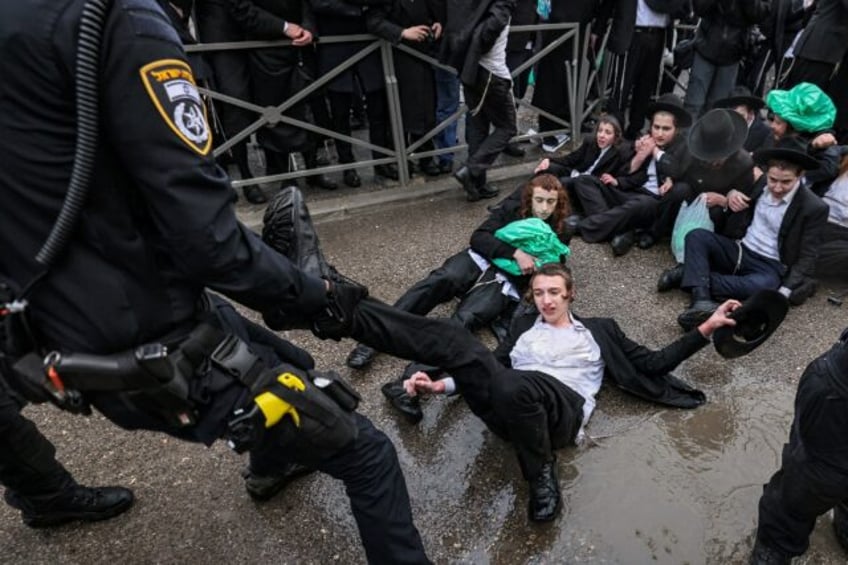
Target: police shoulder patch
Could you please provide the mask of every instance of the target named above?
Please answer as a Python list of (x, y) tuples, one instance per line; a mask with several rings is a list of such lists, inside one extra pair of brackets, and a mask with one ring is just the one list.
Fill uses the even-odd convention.
[(212, 137), (207, 118), (205, 106), (200, 96), (190, 67), (186, 62), (176, 59), (162, 59), (148, 64), (140, 69), (141, 78), (150, 97), (166, 123), (182, 141), (199, 154), (207, 156), (212, 146)]

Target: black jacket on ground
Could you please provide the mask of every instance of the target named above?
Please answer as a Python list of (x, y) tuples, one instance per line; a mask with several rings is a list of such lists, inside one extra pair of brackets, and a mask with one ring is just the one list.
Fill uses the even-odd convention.
[[(827, 220), (828, 206), (806, 186), (800, 186), (784, 215), (779, 231), (778, 241), (779, 260), (788, 268), (782, 279), (782, 285), (794, 290), (806, 279), (812, 278), (815, 271), (815, 265), (821, 238), (821, 232)], [(754, 186), (749, 207), (739, 212), (730, 214), (725, 227), (725, 235), (734, 239), (743, 238), (752, 221), (758, 200), (764, 195), (765, 174)]]
[[(615, 320), (608, 318), (577, 318), (591, 333), (599, 347), (605, 364), (604, 378), (612, 381), (620, 388), (638, 397), (663, 404), (683, 408), (692, 408), (702, 405), (706, 400), (703, 393), (670, 374), (678, 365), (709, 343), (695, 328), (662, 349), (650, 350), (628, 338)], [(534, 324), (539, 314), (534, 312), (514, 317), (508, 337), (495, 349), (495, 357), (506, 366), (511, 366), (510, 354), (518, 338)]]

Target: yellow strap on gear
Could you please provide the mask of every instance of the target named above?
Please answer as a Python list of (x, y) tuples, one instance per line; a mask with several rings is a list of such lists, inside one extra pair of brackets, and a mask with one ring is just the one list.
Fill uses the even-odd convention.
[[(296, 426), (300, 427), (300, 417), (296, 409), (289, 403), (272, 392), (268, 391), (259, 395), (253, 400), (257, 405), (265, 417), (265, 427), (269, 428), (275, 425), (286, 415), (290, 415)], [(306, 387), (300, 378), (290, 373), (286, 372), (279, 375), (276, 380), (285, 387), (298, 391), (305, 391)]]

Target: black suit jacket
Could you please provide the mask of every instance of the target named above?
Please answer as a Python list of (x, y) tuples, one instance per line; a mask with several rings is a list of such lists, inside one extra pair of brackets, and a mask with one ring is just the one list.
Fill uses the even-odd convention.
[[(584, 171), (594, 163), (601, 151), (596, 142), (594, 135), (587, 135), (578, 149), (561, 158), (552, 158), (548, 169), (539, 173), (549, 173), (559, 177), (566, 177), (570, 175), (572, 170)], [(632, 155), (629, 144), (621, 141), (619, 144), (610, 148), (599, 162), (591, 174), (597, 177), (605, 173), (609, 173), (613, 175), (619, 174), (629, 163), (629, 159)]]
[(794, 51), (796, 56), (815, 61), (835, 64), (840, 62), (848, 47), (848, 0), (819, 0), (815, 12), (798, 41)]
[[(822, 231), (828, 216), (828, 206), (806, 186), (801, 186), (786, 211), (779, 230), (778, 239), (778, 250), (781, 262), (788, 268), (782, 280), (783, 285), (791, 289), (797, 288), (806, 279), (813, 277)], [(764, 195), (765, 175), (756, 183), (749, 207), (740, 212), (730, 214), (724, 232), (731, 238), (742, 239), (753, 220), (757, 202)]]
[[(670, 374), (678, 365), (709, 343), (695, 328), (662, 349), (651, 350), (628, 338), (614, 319), (606, 318), (578, 318), (592, 334), (599, 347), (605, 366), (604, 378), (609, 378), (620, 388), (640, 398), (675, 407), (694, 408), (704, 403), (706, 399), (703, 393)], [(538, 315), (535, 310), (514, 318), (507, 338), (501, 342), (495, 351), (496, 358), (506, 366), (512, 366), (509, 355), (519, 336), (532, 327)]]
[(744, 151), (753, 152), (759, 149), (764, 149), (771, 148), (774, 144), (774, 139), (770, 127), (761, 118), (755, 118), (748, 131), (748, 135), (744, 144)]
[[(662, 184), (667, 178), (677, 181), (682, 180), (691, 162), (692, 158), (688, 148), (684, 132), (678, 132), (674, 140), (664, 148), (665, 152), (657, 163), (658, 186)], [(640, 167), (634, 172), (617, 177), (619, 189), (632, 191), (639, 190), (644, 186), (648, 179), (648, 167), (651, 160), (647, 157)]]

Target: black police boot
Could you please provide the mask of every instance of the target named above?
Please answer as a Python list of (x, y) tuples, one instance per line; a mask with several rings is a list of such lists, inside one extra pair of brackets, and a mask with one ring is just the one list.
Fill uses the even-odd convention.
[(249, 496), (254, 500), (258, 502), (268, 501), (282, 491), (285, 487), (296, 479), (303, 476), (313, 473), (316, 469), (297, 463), (291, 463), (286, 466), (282, 473), (265, 476), (256, 475), (249, 468), (245, 468), (242, 472), (245, 484), (245, 488)]
[(677, 320), (680, 326), (686, 331), (690, 331), (708, 319), (718, 307), (718, 303), (712, 300), (707, 289), (701, 288), (694, 288), (692, 292), (692, 301), (690, 307), (678, 316)]
[(663, 272), (658, 281), (657, 286), (658, 292), (665, 292), (676, 288), (680, 288), (683, 279), (684, 271), (684, 266), (682, 263), (678, 263), (673, 267)]
[(749, 561), (749, 565), (790, 565), (791, 560), (790, 556), (775, 548), (766, 545), (757, 540), (754, 547)]
[(622, 256), (629, 252), (635, 243), (635, 235), (633, 231), (629, 231), (615, 236), (611, 241), (611, 246), (614, 256)]
[(123, 513), (133, 504), (134, 498), (132, 491), (121, 487), (104, 487), (92, 488), (75, 485), (52, 499), (42, 502), (20, 496), (8, 489), (5, 492), (5, 500), (11, 506), (20, 510), (24, 524), (33, 528), (43, 528), (56, 526), (73, 521), (97, 521), (109, 519)]
[(555, 462), (551, 461), (545, 464), (537, 476), (529, 480), (529, 486), (530, 496), (528, 508), (529, 520), (536, 522), (546, 522), (554, 520), (561, 510), (561, 495), (555, 468)]
[(364, 344), (360, 343), (350, 352), (346, 360), (347, 367), (348, 366), (355, 369), (363, 369), (370, 365), (378, 352), (376, 350)]
[(423, 418), (423, 412), (420, 405), (420, 400), (418, 396), (413, 397), (407, 394), (403, 384), (403, 379), (387, 382), (381, 388), (382, 392), (390, 402), (394, 408), (401, 412), (406, 419), (413, 424), (419, 423)]

